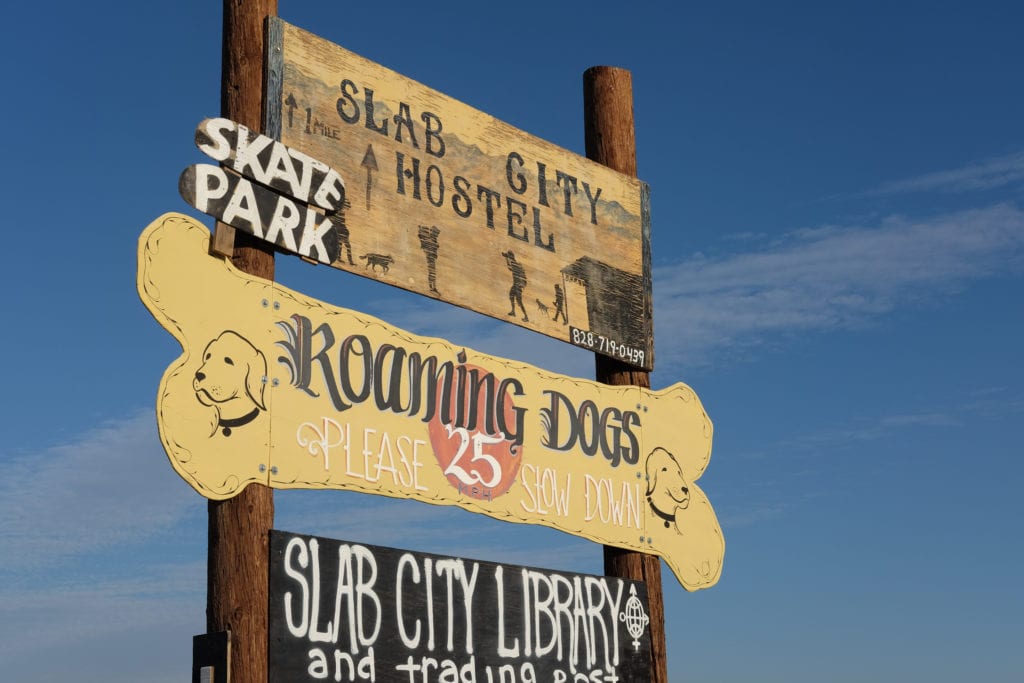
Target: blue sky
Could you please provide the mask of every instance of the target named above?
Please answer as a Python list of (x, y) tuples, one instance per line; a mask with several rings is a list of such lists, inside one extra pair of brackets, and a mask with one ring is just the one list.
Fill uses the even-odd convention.
[[(581, 74), (597, 63), (626, 67), (633, 73), (639, 176), (651, 186), (657, 367), (653, 387), (684, 381), (697, 391), (715, 425), (714, 455), (701, 483), (717, 510), (728, 544), (721, 582), (709, 590), (689, 595), (664, 571), (671, 680), (708, 682), (1017, 681), (1024, 679), (1021, 498), (1024, 448), (1024, 156), (1022, 6), (1013, 2), (539, 3), (342, 3), (281, 0), (282, 18), (562, 147), (583, 153)], [(190, 669), (191, 636), (205, 629), (206, 503), (173, 473), (157, 440), (153, 405), (160, 376), (180, 350), (143, 308), (135, 292), (135, 249), (141, 230), (164, 211), (197, 214), (177, 195), (177, 175), (202, 157), (191, 141), (198, 121), (219, 113), (220, 3), (185, 0), (171, 3), (20, 3), (7, 11), (0, 55), (7, 66), (3, 194), (6, 383), (0, 465), (0, 661), (10, 681), (185, 681)], [(600, 547), (553, 531), (497, 522), (456, 510), (344, 493), (278, 492), (276, 527), (364, 542), (584, 572), (601, 572)], [(593, 377), (593, 357), (577, 348), (283, 255), (277, 279), (311, 296), (371, 313), (407, 329), (577, 376)]]

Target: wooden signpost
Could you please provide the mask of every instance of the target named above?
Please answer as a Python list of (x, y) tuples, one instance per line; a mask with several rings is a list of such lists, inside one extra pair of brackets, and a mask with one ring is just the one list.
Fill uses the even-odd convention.
[[(632, 79), (629, 71), (614, 67), (599, 66), (588, 69), (584, 74), (584, 125), (587, 157), (633, 177), (637, 174), (635, 131), (633, 116)], [(649, 683), (668, 683), (667, 662), (664, 622), (664, 607), (660, 562), (657, 556), (605, 545), (605, 574), (645, 581), (651, 601), (652, 663), (648, 678)], [(596, 380), (612, 385), (650, 387), (650, 374), (646, 370), (634, 367), (613, 358), (598, 354), (595, 358)]]
[(724, 545), (715, 514), (697, 482), (711, 455), (712, 426), (693, 390), (680, 383), (659, 392), (637, 387), (614, 387), (548, 372), (514, 361), (488, 356), (442, 340), (412, 335), (365, 314), (325, 304), (271, 282), (251, 277), (208, 255), (208, 231), (184, 215), (167, 214), (149, 227), (139, 240), (139, 293), (150, 311), (181, 343), (185, 352), (165, 373), (158, 396), (159, 432), (173, 467), (199, 492), (210, 499), (231, 498), (253, 483), (279, 488), (348, 489), (459, 507), (507, 521), (545, 525), (606, 544), (661, 555), (688, 590), (709, 587), (719, 579)]
[(315, 680), (420, 682), (424, 681), (546, 683), (635, 681), (645, 679), (650, 665), (649, 620), (645, 585), (620, 579), (551, 571), (434, 555), (275, 531), (271, 535), (269, 639), (269, 683), (292, 683)]
[[(277, 0), (224, 1), (223, 117), (202, 121), (195, 142), (218, 166), (200, 163), (185, 170), (178, 186), (186, 202), (219, 220), (214, 238), (188, 217), (169, 213), (153, 223), (140, 238), (138, 287), (144, 303), (184, 347), (161, 381), (158, 402), (159, 433), (174, 469), (210, 501), (207, 617), (212, 651), (203, 655), (193, 675), (245, 683), (267, 681), (267, 595), (270, 599), (270, 680), (438, 680), (667, 681), (659, 556), (689, 591), (713, 585), (720, 577), (725, 541), (708, 499), (696, 484), (710, 457), (712, 427), (695, 393), (683, 384), (651, 392), (648, 372), (653, 366), (648, 186), (636, 179), (629, 73), (598, 66), (585, 74), (587, 157), (572, 154), (276, 18)], [(545, 525), (606, 544), (606, 573), (642, 583), (518, 568), (273, 532), (273, 488), (338, 488), (457, 506), (507, 521)], [(355, 311), (332, 307), (272, 283), (274, 248), (492, 316), (596, 352), (598, 382), (571, 378), (403, 331)], [(231, 263), (208, 257), (207, 251), (231, 256)]]
[[(267, 597), (269, 529), (273, 526), (274, 512), (273, 489), (260, 485), (248, 486), (238, 497), (227, 500), (209, 500), (208, 506), (207, 596), (206, 613), (208, 633), (231, 632), (228, 670), (220, 673), (235, 683), (262, 683), (266, 682), (267, 643)], [(259, 128), (263, 94), (263, 51), (265, 18), (277, 14), (277, 0), (223, 1), (223, 54), (221, 88), (221, 114), (252, 128)], [(233, 229), (218, 222), (214, 235), (221, 254), (226, 254), (235, 266), (255, 277), (273, 281), (275, 264), (272, 245), (241, 233), (234, 240)]]
[(267, 134), (340, 172), (348, 191), (343, 217), (352, 251), (333, 260), (332, 266), (485, 314), (645, 368), (653, 368), (650, 287), (648, 189), (642, 182), (524, 133), (488, 115), (278, 19), (270, 19), (267, 49), (269, 75), (264, 127)]

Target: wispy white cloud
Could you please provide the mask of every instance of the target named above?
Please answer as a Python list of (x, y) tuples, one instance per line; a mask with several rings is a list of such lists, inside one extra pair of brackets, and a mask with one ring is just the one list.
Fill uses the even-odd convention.
[[(757, 450), (717, 453), (714, 457), (724, 464), (732, 461), (728, 487), (716, 488), (715, 507), (725, 531), (762, 524), (783, 516), (808, 509), (807, 503), (837, 489), (838, 484), (823, 488), (821, 480), (835, 474), (838, 455), (854, 454), (859, 458), (879, 444), (889, 441), (911, 438), (921, 442), (968, 429), (987, 430), (992, 422), (1003, 421), (1016, 427), (1024, 410), (1024, 400), (1019, 389), (1010, 387), (987, 387), (966, 394), (966, 401), (957, 396), (947, 401), (938, 400), (919, 407), (918, 411), (852, 415), (841, 421), (814, 427), (762, 445)], [(911, 457), (919, 457), (921, 451), (915, 449), (895, 450)], [(784, 458), (787, 463), (781, 468), (777, 463)], [(843, 461), (850, 462), (851, 458), (842, 456)]]
[(779, 242), (760, 250), (719, 257), (696, 256), (682, 262), (655, 268), (655, 324), (659, 363), (709, 364), (715, 353), (760, 345), (777, 335), (858, 327), (904, 304), (910, 304), (962, 286), (971, 279), (1019, 270), (1024, 260), (1024, 212), (1013, 203), (1003, 204), (914, 220), (894, 215), (874, 226), (831, 226), (791, 233)]
[(155, 565), (140, 561), (134, 568), (134, 576), (123, 576), (114, 569), (100, 579), (93, 576), (76, 578), (56, 585), (48, 581), (32, 588), (20, 587), (16, 592), (5, 588), (0, 593), (0, 657), (32, 647), (40, 633), (45, 633), (48, 641), (65, 642), (81, 638), (129, 632), (133, 629), (171, 623), (187, 623), (202, 612), (205, 589), (205, 562), (192, 561), (184, 564)]
[(97, 676), (104, 666), (111, 679), (141, 681), (147, 683), (169, 683), (173, 680), (187, 680), (191, 658), (191, 635), (205, 630), (204, 604), (205, 582), (204, 563), (195, 561), (165, 565), (154, 565), (117, 554), (119, 568), (130, 572), (112, 570), (100, 576), (75, 577), (67, 581), (39, 580), (33, 588), (5, 586), (0, 589), (0, 658), (7, 674), (17, 680), (61, 680), (82, 678), (81, 662), (92, 662), (97, 650), (110, 652), (101, 665), (89, 663)]
[(852, 416), (844, 423), (797, 435), (779, 444), (777, 449), (782, 452), (797, 450), (815, 452), (889, 438), (901, 432), (921, 433), (926, 430), (939, 430), (972, 426), (977, 428), (981, 421), (986, 422), (1006, 420), (1017, 421), (1020, 413), (1024, 411), (1024, 400), (1017, 391), (998, 388), (977, 392), (983, 395), (983, 399), (971, 398), (944, 406), (940, 405), (924, 406), (921, 410), (910, 413), (897, 413), (872, 416)]
[(996, 189), (1024, 183), (1024, 151), (993, 158), (959, 168), (929, 173), (915, 177), (888, 182), (863, 194), (862, 196), (876, 196), (926, 192), (949, 192), (956, 193)]
[(189, 676), (190, 635), (204, 630), (205, 562), (196, 558), (193, 542), (182, 538), (204, 533), (196, 512), (205, 508), (193, 491), (173, 473), (160, 446), (152, 412), (148, 411), (112, 421), (67, 441), (18, 456), (4, 456), (5, 476), (0, 482), (0, 615), (0, 658), (10, 676), (22, 680), (59, 680), (81, 677), (80, 664), (116, 642), (118, 654), (105, 663), (110, 674), (148, 683), (167, 683)]
[(873, 418), (857, 417), (845, 424), (795, 436), (780, 444), (781, 450), (828, 451), (839, 446), (845, 446), (887, 438), (902, 430), (915, 429), (931, 429), (963, 426), (963, 418), (950, 413), (932, 412), (926, 413), (883, 416)]
[(733, 506), (727, 505), (720, 506), (719, 519), (721, 524), (725, 530), (747, 527), (784, 516), (793, 506), (792, 502), (776, 502), (757, 503)]
[(989, 387), (975, 392), (968, 398), (965, 406), (970, 412), (986, 419), (1002, 419), (1006, 418), (1017, 419), (1020, 414), (1024, 412), (1024, 395), (1013, 389), (1006, 387)]
[(0, 556), (0, 572), (59, 564), (68, 558), (127, 543), (138, 542), (171, 528), (196, 505), (196, 495), (175, 476), (160, 445), (152, 412), (112, 421), (66, 443), (45, 447), (38, 451), (5, 460), (5, 475), (0, 481), (0, 546), (5, 550)]

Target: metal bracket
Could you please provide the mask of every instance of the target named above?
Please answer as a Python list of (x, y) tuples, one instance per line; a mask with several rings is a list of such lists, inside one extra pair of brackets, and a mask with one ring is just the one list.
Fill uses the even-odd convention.
[(197, 635), (193, 637), (192, 683), (230, 683), (230, 631), (219, 632)]

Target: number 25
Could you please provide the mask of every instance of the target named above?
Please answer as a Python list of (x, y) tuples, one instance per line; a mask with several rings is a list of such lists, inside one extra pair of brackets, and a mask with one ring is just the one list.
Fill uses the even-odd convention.
[[(461, 441), (457, 452), (450, 464), (443, 470), (445, 475), (454, 475), (458, 480), (467, 485), (480, 484), (485, 487), (493, 488), (501, 481), (502, 473), (500, 463), (491, 455), (484, 452), (484, 445), (493, 445), (505, 440), (500, 436), (493, 436), (477, 432), (470, 436), (468, 430), (463, 427), (454, 428), (450, 425), (445, 424), (449, 438), (455, 433), (459, 434)], [(475, 469), (468, 471), (460, 465), (460, 461), (467, 451), (470, 441), (474, 444), (470, 463), (482, 461), (490, 468), (490, 475), (485, 478)]]

